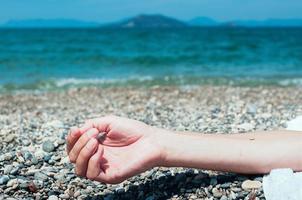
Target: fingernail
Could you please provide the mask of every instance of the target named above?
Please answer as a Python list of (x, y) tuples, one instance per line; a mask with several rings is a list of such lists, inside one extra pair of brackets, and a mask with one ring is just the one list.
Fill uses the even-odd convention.
[(95, 149), (97, 143), (95, 139), (90, 139), (88, 143), (86, 144), (86, 148), (91, 151)]

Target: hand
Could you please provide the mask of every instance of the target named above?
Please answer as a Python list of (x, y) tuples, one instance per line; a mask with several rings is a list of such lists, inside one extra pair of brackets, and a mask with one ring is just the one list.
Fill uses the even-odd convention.
[[(138, 121), (114, 116), (110, 116), (87, 121), (81, 128), (72, 128), (67, 138), (67, 152), (71, 162), (76, 163), (76, 173), (80, 176), (85, 176), (90, 179), (111, 184), (119, 183), (130, 177), (140, 173), (158, 165), (161, 161), (163, 152), (159, 144), (160, 136), (157, 129)], [(105, 140), (101, 144), (95, 139), (99, 132), (106, 132)]]

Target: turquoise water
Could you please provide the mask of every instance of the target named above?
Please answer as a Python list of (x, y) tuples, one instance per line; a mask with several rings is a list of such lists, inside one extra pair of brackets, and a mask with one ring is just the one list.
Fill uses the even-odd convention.
[(234, 29), (214, 28), (188, 28), (184, 29), (37, 29), (0, 29), (0, 91), (29, 90), (48, 90), (72, 87), (79, 87), (92, 85), (97, 86), (118, 86), (187, 85), (206, 84), (223, 85), (227, 84), (236, 85), (302, 85), (302, 28), (249, 29), (239, 28)]

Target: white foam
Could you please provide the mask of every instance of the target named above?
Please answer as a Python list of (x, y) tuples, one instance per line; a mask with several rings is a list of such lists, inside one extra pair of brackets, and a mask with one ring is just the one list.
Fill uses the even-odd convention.
[(130, 81), (136, 81), (140, 82), (147, 81), (152, 81), (154, 77), (148, 76), (137, 77), (133, 76), (134, 77), (124, 78), (109, 79), (93, 78), (84, 79), (80, 78), (70, 78), (56, 79), (55, 82), (56, 86), (59, 87), (63, 87), (69, 85), (81, 85), (90, 84), (92, 85), (105, 84), (124, 83)]
[(292, 85), (302, 86), (302, 78), (294, 78), (292, 79), (287, 79), (279, 81), (279, 84), (283, 86), (287, 86)]

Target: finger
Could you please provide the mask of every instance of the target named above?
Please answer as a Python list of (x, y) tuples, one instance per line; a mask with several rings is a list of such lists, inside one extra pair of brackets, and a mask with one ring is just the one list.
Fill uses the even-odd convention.
[(88, 164), (90, 157), (94, 154), (96, 149), (98, 145), (98, 143), (96, 139), (95, 138), (91, 138), (85, 146), (84, 146), (79, 155), (77, 158), (76, 162), (76, 166), (75, 170), (77, 175), (82, 177), (86, 176), (86, 172)]
[(92, 128), (95, 128), (94, 125), (91, 120), (87, 120), (84, 124), (84, 125), (79, 128), (81, 133), (85, 133), (87, 131)]
[(91, 157), (89, 161), (87, 170), (86, 175), (87, 178), (93, 180), (102, 172), (101, 163), (101, 161), (103, 153), (104, 150), (102, 145), (100, 144), (99, 144), (97, 152)]
[(81, 135), (80, 130), (76, 127), (71, 127), (70, 131), (67, 137), (67, 151), (68, 155), (71, 149), (72, 149), (74, 145), (77, 141)]
[(88, 120), (82, 128), (83, 128), (83, 130), (87, 129), (89, 127), (97, 128), (100, 132), (108, 132), (110, 124), (114, 121), (118, 120), (118, 117), (114, 116), (104, 116), (106, 117), (96, 118)]
[(78, 156), (83, 147), (84, 147), (91, 138), (96, 137), (96, 135), (100, 132), (97, 129), (93, 128), (91, 128), (80, 137), (71, 150), (69, 154), (70, 161), (74, 163), (75, 162), (76, 162)]

